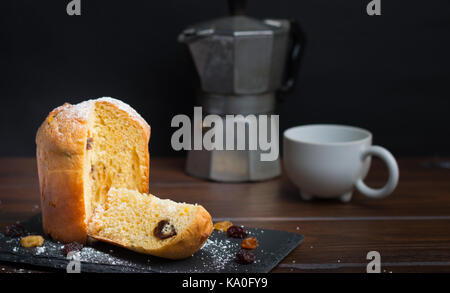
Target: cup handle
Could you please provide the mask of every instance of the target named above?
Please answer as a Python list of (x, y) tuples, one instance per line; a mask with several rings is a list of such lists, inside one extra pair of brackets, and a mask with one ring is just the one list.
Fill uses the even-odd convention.
[(361, 152), (361, 160), (365, 160), (369, 156), (373, 155), (378, 157), (384, 161), (388, 168), (389, 173), (389, 177), (387, 182), (382, 188), (378, 189), (374, 189), (369, 187), (365, 184), (361, 178), (356, 182), (356, 187), (358, 191), (367, 196), (373, 198), (382, 198), (388, 196), (396, 187), (398, 183), (399, 175), (399, 171), (397, 163), (395, 159), (391, 153), (386, 149), (382, 147), (378, 146), (370, 146), (369, 148), (365, 149)]

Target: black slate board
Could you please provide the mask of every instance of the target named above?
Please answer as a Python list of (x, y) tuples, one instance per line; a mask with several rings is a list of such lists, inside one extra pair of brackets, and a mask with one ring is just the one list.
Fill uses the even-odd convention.
[[(243, 265), (236, 262), (236, 253), (239, 249), (241, 240), (227, 237), (226, 233), (214, 231), (200, 251), (190, 258), (183, 260), (169, 260), (137, 253), (101, 242), (97, 242), (90, 246), (85, 246), (79, 254), (81, 262), (81, 272), (112, 272), (135, 273), (157, 272), (170, 273), (226, 273), (267, 273), (272, 269), (304, 240), (302, 235), (282, 231), (253, 228), (246, 228), (251, 236), (257, 237), (259, 244), (258, 248), (254, 250), (257, 259), (253, 264)], [(46, 238), (43, 246), (39, 248), (25, 248), (20, 245), (20, 238), (12, 238), (0, 233), (0, 261), (14, 262), (65, 270), (70, 260), (66, 259), (61, 252), (62, 244)], [(21, 223), (29, 233), (43, 235), (40, 215), (36, 215), (26, 222)]]

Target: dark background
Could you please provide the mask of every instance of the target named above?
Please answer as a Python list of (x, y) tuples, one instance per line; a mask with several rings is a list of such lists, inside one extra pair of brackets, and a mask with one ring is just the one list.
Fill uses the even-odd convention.
[[(170, 148), (170, 138), (174, 130), (169, 127), (173, 116), (180, 113), (192, 114), (196, 79), (187, 49), (176, 41), (178, 35), (187, 25), (224, 15), (227, 11), (226, 0), (130, 1), (82, 0), (82, 16), (67, 16), (66, 11), (67, 0), (2, 0), (0, 6), (0, 156), (33, 156), (35, 149), (34, 136), (39, 125), (51, 109), (65, 102), (75, 103), (88, 98), (111, 96), (119, 98), (132, 105), (152, 125), (151, 156), (177, 154)], [(388, 148), (396, 155), (450, 155), (450, 0), (382, 0), (382, 16), (367, 16), (365, 9), (370, 0), (280, 0), (274, 1), (250, 0), (248, 14), (260, 18), (294, 18), (299, 21), (308, 41), (296, 90), (279, 108), (281, 131), (294, 125), (323, 122), (350, 124), (370, 129), (374, 134), (374, 142)]]

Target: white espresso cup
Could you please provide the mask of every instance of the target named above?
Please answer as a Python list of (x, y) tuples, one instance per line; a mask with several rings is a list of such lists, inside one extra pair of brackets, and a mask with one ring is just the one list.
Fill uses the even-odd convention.
[[(394, 190), (398, 183), (399, 173), (397, 162), (390, 152), (381, 146), (372, 146), (372, 134), (368, 131), (357, 127), (338, 125), (317, 124), (293, 127), (284, 131), (284, 166), (290, 180), (299, 188), (302, 199), (309, 200), (314, 197), (327, 198), (338, 198), (344, 202), (350, 201), (354, 187), (364, 195), (374, 198), (381, 198), (389, 195)], [(371, 162), (371, 156), (376, 156), (383, 160), (388, 167), (389, 177), (386, 184), (381, 189), (374, 189), (367, 186), (363, 181), (369, 170)]]

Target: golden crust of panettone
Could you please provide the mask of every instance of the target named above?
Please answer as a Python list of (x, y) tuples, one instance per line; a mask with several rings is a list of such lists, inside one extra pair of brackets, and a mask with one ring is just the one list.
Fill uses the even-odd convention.
[[(56, 240), (63, 242), (76, 241), (80, 243), (85, 243), (87, 239), (85, 206), (84, 173), (85, 167), (86, 144), (88, 133), (88, 120), (96, 103), (109, 103), (129, 117), (142, 131), (143, 137), (148, 144), (150, 136), (150, 126), (129, 106), (117, 100), (109, 98), (102, 98), (95, 100), (90, 100), (74, 105), (67, 103), (51, 111), (38, 130), (36, 137), (36, 154), (41, 196), (41, 206), (44, 232)], [(142, 178), (142, 190), (148, 193), (148, 168)], [(146, 165), (149, 166), (149, 155), (147, 149), (146, 156)]]

